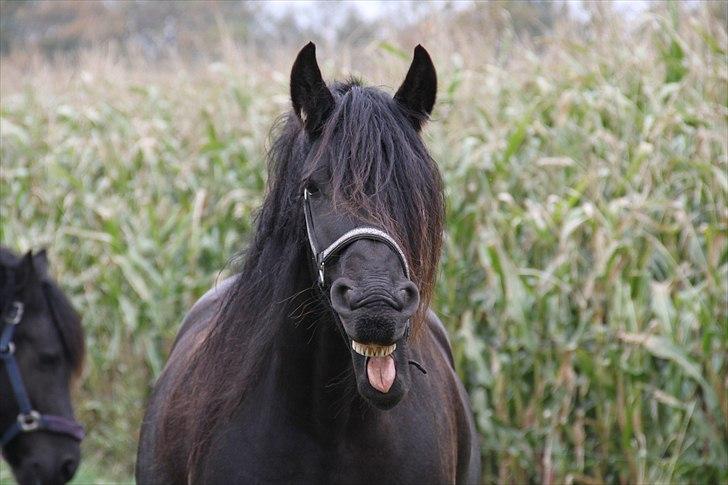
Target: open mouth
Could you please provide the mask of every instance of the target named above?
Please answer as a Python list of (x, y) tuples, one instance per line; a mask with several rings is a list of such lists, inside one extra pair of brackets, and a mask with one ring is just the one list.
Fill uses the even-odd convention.
[(388, 346), (383, 346), (372, 344), (363, 344), (356, 341), (352, 339), (352, 347), (354, 351), (363, 356), (368, 357), (385, 357), (390, 355), (395, 351), (397, 346), (396, 343)]
[(392, 355), (397, 347), (396, 343), (388, 346), (384, 346), (373, 344), (365, 344), (352, 340), (352, 349), (359, 355), (366, 357), (366, 371), (367, 379), (371, 387), (383, 394), (387, 394), (392, 387), (397, 376), (397, 371), (395, 361)]
[(359, 395), (370, 404), (380, 410), (389, 410), (399, 403), (409, 390), (411, 382), (409, 366), (410, 348), (408, 340), (409, 322), (398, 319), (398, 315), (369, 314), (364, 312), (353, 314), (340, 315), (340, 322), (348, 343), (348, 349), (351, 355), (356, 384)]

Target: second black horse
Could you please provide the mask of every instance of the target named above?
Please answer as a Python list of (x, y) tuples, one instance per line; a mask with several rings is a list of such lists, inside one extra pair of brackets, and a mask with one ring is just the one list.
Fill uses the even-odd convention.
[(19, 257), (4, 247), (0, 247), (0, 442), (3, 457), (9, 464), (19, 485), (36, 484), (51, 485), (64, 483), (72, 479), (79, 465), (80, 455), (79, 445), (84, 436), (83, 428), (74, 420), (70, 391), (72, 382), (81, 372), (85, 353), (83, 331), (80, 317), (58, 285), (50, 276), (45, 250)]

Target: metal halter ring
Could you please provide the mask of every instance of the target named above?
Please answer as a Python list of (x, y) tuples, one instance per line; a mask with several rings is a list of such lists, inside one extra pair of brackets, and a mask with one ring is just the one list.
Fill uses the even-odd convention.
[(0, 356), (3, 358), (13, 355), (15, 351), (15, 347), (14, 342), (8, 342), (7, 346), (4, 348), (0, 348)]
[(17, 325), (22, 319), (24, 311), (24, 304), (19, 301), (14, 301), (11, 305), (11, 312), (5, 317), (5, 321), (9, 324), (13, 325)]
[(26, 414), (22, 413), (18, 415), (17, 420), (20, 427), (23, 432), (30, 432), (36, 430), (40, 427), (41, 416), (36, 410), (32, 410)]

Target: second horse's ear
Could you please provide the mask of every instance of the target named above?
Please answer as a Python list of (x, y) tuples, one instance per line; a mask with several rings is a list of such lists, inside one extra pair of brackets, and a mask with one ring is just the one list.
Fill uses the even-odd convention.
[(419, 131), (431, 113), (435, 103), (437, 87), (437, 79), (434, 65), (428, 53), (422, 46), (418, 45), (415, 49), (413, 60), (404, 81), (393, 98), (403, 107), (415, 129)]
[(16, 284), (20, 284), (22, 286), (28, 286), (30, 282), (38, 280), (39, 276), (35, 268), (33, 250), (29, 250), (20, 260), (16, 270)]
[(315, 45), (310, 42), (299, 53), (292, 67), (290, 83), (291, 98), (294, 111), (303, 123), (304, 127), (310, 136), (314, 137), (319, 135), (323, 126), (334, 106), (334, 98), (323, 80), (316, 58)]
[(33, 266), (36, 272), (39, 277), (44, 277), (48, 276), (49, 266), (48, 258), (46, 249), (44, 248), (37, 252), (32, 255)]

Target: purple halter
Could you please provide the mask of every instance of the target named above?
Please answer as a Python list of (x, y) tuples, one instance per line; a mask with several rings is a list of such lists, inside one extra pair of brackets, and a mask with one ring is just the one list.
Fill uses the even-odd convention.
[[(32, 407), (28, 396), (14, 355), (15, 347), (13, 340), (15, 329), (22, 321), (24, 310), (24, 304), (19, 301), (13, 301), (10, 312), (2, 320), (4, 327), (0, 336), (0, 360), (4, 365), (12, 387), (14, 396), (19, 408), (19, 413), (15, 422), (4, 431), (0, 438), (0, 447), (4, 447), (21, 433), (41, 431), (65, 435), (81, 442), (85, 436), (84, 428), (72, 419), (60, 416), (41, 414)], [(56, 325), (55, 316), (52, 316)]]

